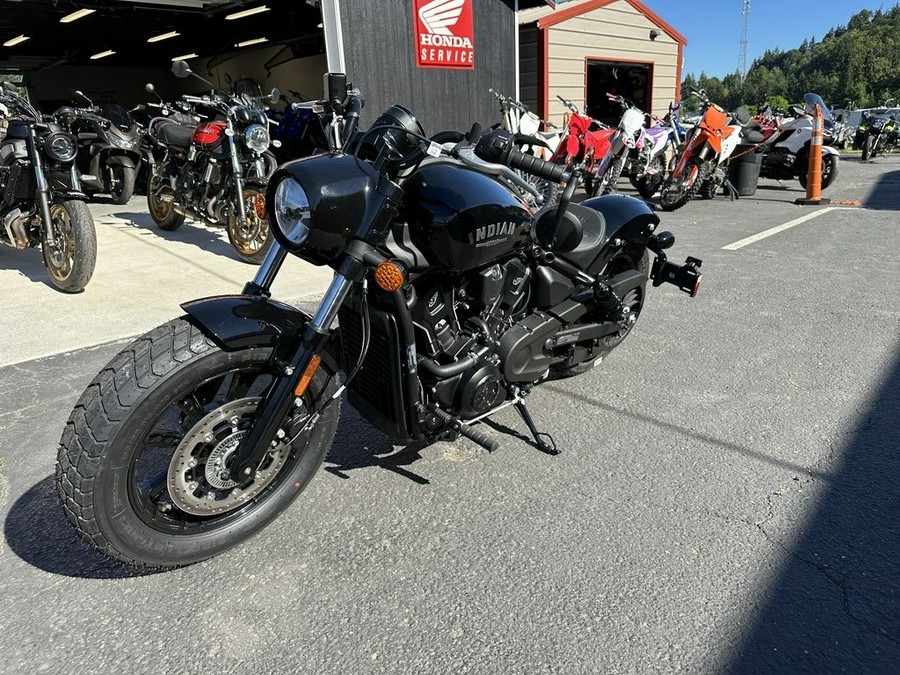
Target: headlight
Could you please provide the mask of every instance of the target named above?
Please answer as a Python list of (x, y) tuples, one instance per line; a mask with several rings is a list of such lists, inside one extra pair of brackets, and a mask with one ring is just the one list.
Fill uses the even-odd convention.
[(260, 154), (267, 150), (270, 144), (270, 136), (268, 130), (264, 127), (260, 125), (251, 125), (246, 131), (244, 136), (247, 147)]
[(299, 183), (290, 177), (286, 177), (277, 186), (274, 199), (274, 225), (291, 244), (298, 246), (303, 245), (309, 233), (310, 207), (308, 196)]
[(44, 149), (49, 158), (54, 162), (63, 163), (71, 162), (75, 157), (77, 153), (77, 145), (74, 139), (64, 132), (54, 132), (47, 136), (44, 141)]
[(137, 139), (127, 139), (119, 136), (113, 133), (108, 134), (108, 136), (113, 145), (123, 149), (133, 149), (137, 145), (138, 141)]

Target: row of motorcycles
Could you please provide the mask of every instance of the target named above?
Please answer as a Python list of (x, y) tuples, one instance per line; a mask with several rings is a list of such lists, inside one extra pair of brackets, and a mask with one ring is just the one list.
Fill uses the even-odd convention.
[[(151, 83), (145, 89), (155, 100), (128, 110), (116, 105), (98, 107), (82, 91), (74, 91), (75, 105), (66, 105), (49, 114), (37, 111), (14, 85), (5, 82), (0, 91), (0, 242), (18, 249), (41, 248), (51, 283), (62, 292), (81, 293), (93, 274), (97, 252), (95, 225), (86, 203), (101, 194), (114, 204), (126, 204), (137, 191), (145, 193), (151, 218), (161, 230), (176, 230), (189, 217), (224, 228), (238, 258), (253, 265), (261, 263), (272, 243), (263, 207), (266, 183), (280, 162), (332, 147), (329, 131), (332, 110), (320, 101), (304, 101), (296, 91), (293, 102), (275, 89), (264, 95), (255, 81), (229, 81), (231, 92), (220, 92), (182, 61), (172, 64), (177, 77), (197, 77), (210, 86), (209, 94), (186, 96), (171, 104), (160, 99)], [(280, 101), (287, 105), (277, 113), (271, 107)]]
[[(817, 105), (825, 118), (825, 144), (822, 155), (822, 189), (827, 188), (838, 177), (839, 153), (831, 146), (833, 123), (830, 112), (818, 94), (806, 94), (803, 107), (792, 106), (789, 116), (776, 118), (766, 111), (753, 119), (743, 106), (730, 114), (711, 101), (703, 89), (689, 91), (700, 100), (701, 114), (698, 123), (686, 130), (679, 117), (680, 104), (671, 105), (663, 118), (646, 113), (622, 96), (607, 94), (608, 98), (621, 106), (623, 113), (616, 127), (608, 126), (584, 114), (569, 100), (557, 97), (568, 110), (563, 130), (541, 119), (520, 102), (492, 91), (500, 104), (504, 128), (526, 139), (530, 151), (545, 159), (562, 164), (578, 166), (584, 170), (583, 187), (589, 197), (615, 192), (620, 177), (627, 176), (635, 189), (647, 200), (659, 193), (659, 203), (664, 210), (676, 210), (696, 197), (711, 199), (724, 189), (737, 196), (728, 178), (729, 161), (749, 152), (762, 153), (760, 176), (782, 181), (796, 179), (806, 188), (814, 113)], [(543, 200), (552, 200), (559, 187), (544, 184), (537, 186)]]

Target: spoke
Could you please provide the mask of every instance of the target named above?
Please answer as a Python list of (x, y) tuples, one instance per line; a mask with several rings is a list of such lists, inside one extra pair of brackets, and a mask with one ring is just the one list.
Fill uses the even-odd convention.
[(149, 487), (147, 491), (147, 496), (152, 502), (156, 502), (159, 497), (166, 489), (167, 471), (163, 471), (155, 477), (149, 482)]
[(176, 404), (184, 413), (193, 425), (200, 421), (206, 414), (204, 409), (197, 397), (195, 393), (191, 393)]

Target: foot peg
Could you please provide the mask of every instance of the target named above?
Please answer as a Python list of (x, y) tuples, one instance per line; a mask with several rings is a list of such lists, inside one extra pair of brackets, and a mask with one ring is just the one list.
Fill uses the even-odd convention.
[(527, 408), (522, 401), (515, 404), (515, 408), (525, 423), (532, 435), (539, 449), (549, 455), (556, 455), (561, 452), (557, 447), (554, 440), (550, 434), (539, 432)]
[(435, 406), (428, 406), (429, 411), (436, 417), (461, 435), (467, 438), (491, 453), (499, 449), (499, 444), (488, 436), (468, 425), (461, 420), (449, 414)]

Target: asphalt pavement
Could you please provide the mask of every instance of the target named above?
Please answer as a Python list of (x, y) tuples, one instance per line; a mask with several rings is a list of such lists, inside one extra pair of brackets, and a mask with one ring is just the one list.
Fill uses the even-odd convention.
[[(564, 451), (547, 457), (524, 440), (522, 422), (504, 410), (485, 430), (503, 443), (492, 455), (465, 441), (396, 448), (345, 405), (336, 441), (323, 468), (296, 504), (253, 540), (209, 562), (162, 574), (135, 575), (90, 551), (67, 525), (55, 493), (53, 474), (57, 443), (73, 403), (97, 371), (133, 336), (176, 314), (178, 301), (239, 288), (252, 272), (233, 259), (214, 230), (157, 233), (148, 226), (140, 204), (93, 207), (101, 229), (98, 275), (82, 296), (61, 296), (40, 279), (40, 263), (20, 263), (28, 253), (0, 250), (0, 279), (9, 300), (0, 321), (0, 523), (0, 673), (104, 673), (897, 673), (900, 662), (900, 458), (900, 293), (900, 156), (867, 164), (845, 157), (838, 183), (824, 193), (837, 201), (860, 201), (798, 221), (823, 207), (795, 207), (799, 185), (764, 181), (754, 197), (696, 202), (661, 218), (678, 240), (670, 256), (703, 258), (704, 286), (695, 300), (670, 287), (654, 289), (633, 333), (599, 369), (578, 378), (542, 385), (528, 399), (532, 415)], [(306, 302), (328, 281), (322, 271), (297, 267), (281, 296)], [(792, 226), (736, 248), (734, 243), (794, 221)]]

